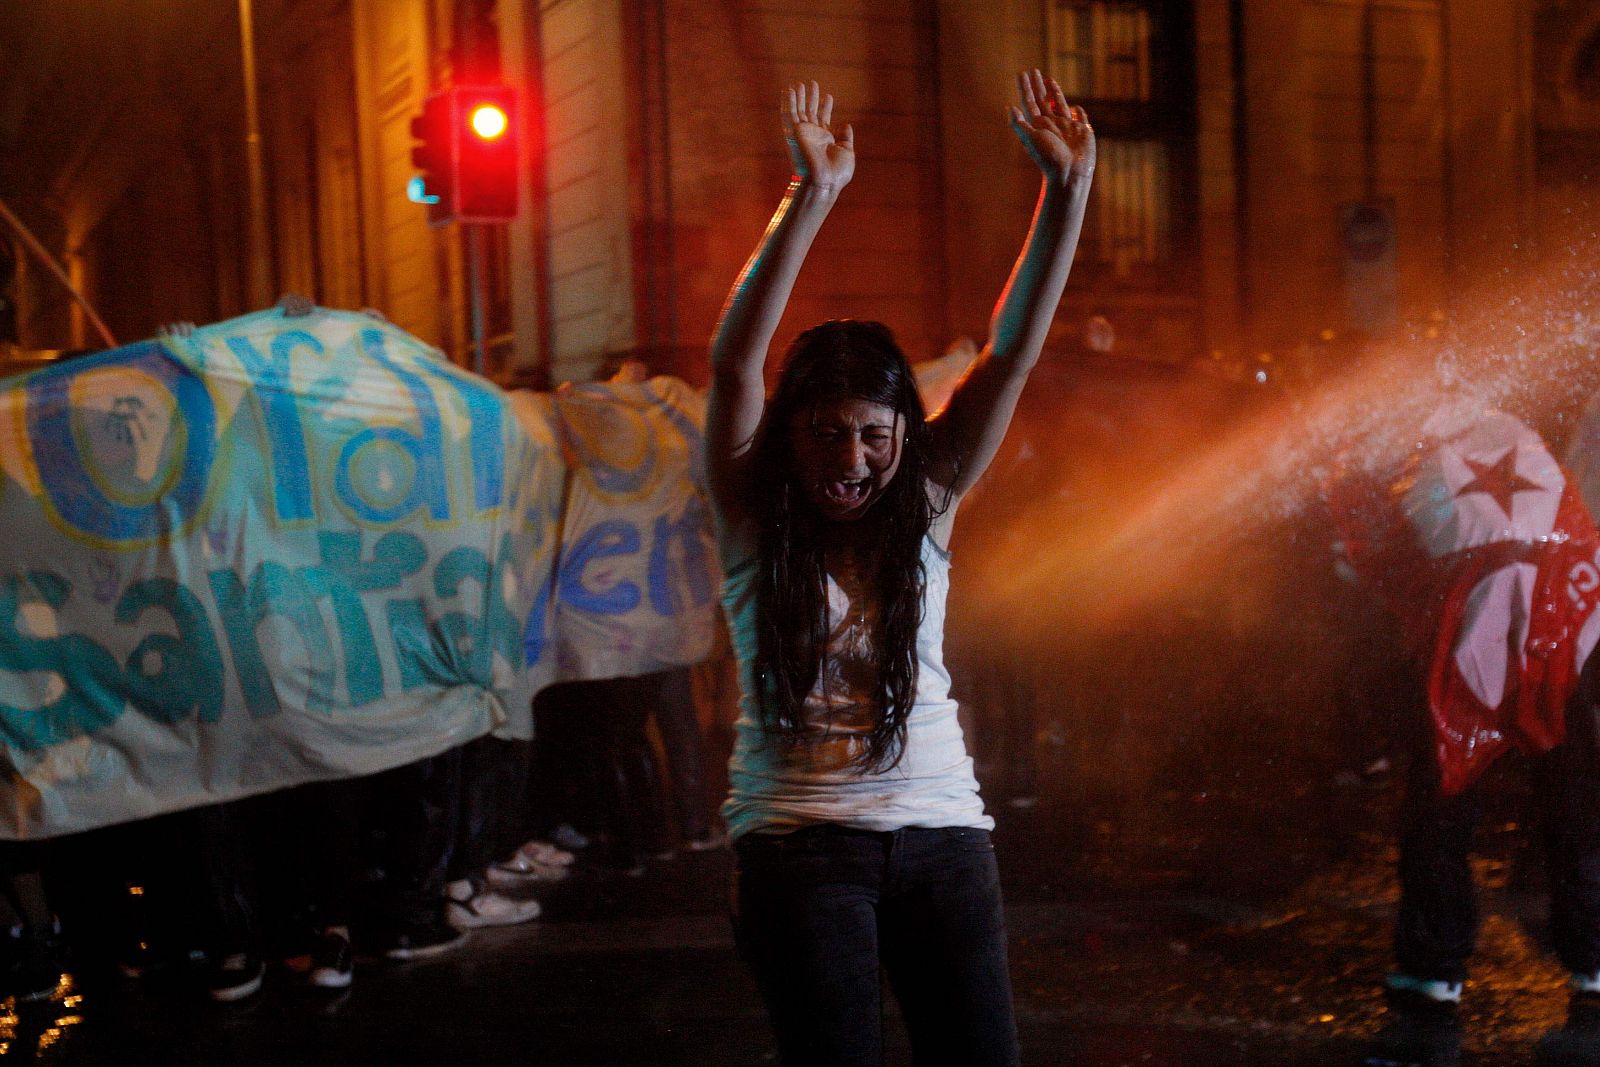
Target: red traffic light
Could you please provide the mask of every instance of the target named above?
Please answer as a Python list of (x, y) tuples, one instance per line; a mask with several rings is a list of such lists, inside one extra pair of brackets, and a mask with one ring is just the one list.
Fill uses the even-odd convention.
[(491, 103), (475, 106), (469, 117), (469, 125), (474, 134), (481, 140), (494, 140), (506, 134), (509, 127), (509, 119), (505, 111), (497, 105)]
[(456, 218), (466, 222), (501, 222), (516, 218), (519, 202), (519, 182), (514, 94), (509, 88), (498, 86), (471, 86), (456, 88), (458, 105), (456, 113), (460, 131), (456, 175)]
[(422, 143), (413, 150), (413, 161), (422, 176), (422, 199), (430, 203), (429, 218), (435, 225), (455, 221), (480, 223), (509, 221), (517, 216), (519, 201), (515, 97), (511, 89), (501, 86), (458, 86), (429, 96), (422, 115), (412, 120), (412, 132)]

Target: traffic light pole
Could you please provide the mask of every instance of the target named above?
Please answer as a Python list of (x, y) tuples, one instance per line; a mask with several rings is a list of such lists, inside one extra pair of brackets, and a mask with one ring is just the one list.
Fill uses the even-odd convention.
[(483, 224), (509, 222), (517, 217), (519, 185), (515, 93), (509, 86), (454, 86), (436, 91), (425, 97), (422, 114), (411, 119), (411, 135), (422, 143), (412, 148), (412, 163), (421, 171), (421, 192), (407, 191), (410, 198), (429, 205), (429, 223), (436, 226), (457, 222), (463, 226), (469, 303), (472, 351), (471, 370), (482, 376), (486, 371), (486, 254)]
[(466, 240), (472, 352), (472, 370), (479, 375), (485, 374), (486, 362), (485, 344), (484, 273), (483, 225), (475, 223), (462, 223)]

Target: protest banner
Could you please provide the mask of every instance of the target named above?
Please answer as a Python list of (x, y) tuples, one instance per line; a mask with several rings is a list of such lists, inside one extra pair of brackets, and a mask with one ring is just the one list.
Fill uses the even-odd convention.
[(560, 591), (553, 618), (552, 668), (561, 678), (601, 678), (637, 675), (701, 661), (711, 650), (719, 578), (700, 461), (705, 398), (678, 379), (661, 377), (637, 384), (590, 383), (557, 391), (548, 401), (570, 474), (562, 521), (561, 553), (556, 582)]
[(505, 393), (374, 315), (317, 309), (301, 317), (273, 310), (65, 362), (0, 384), (0, 758), (0, 839), (47, 837), (327, 778), (373, 773), (435, 754), (487, 733), (527, 737), (532, 692), (554, 681), (642, 673), (704, 656), (716, 579), (692, 470), (703, 414), (697, 396), (669, 378), (628, 386), (588, 386), (565, 397)]

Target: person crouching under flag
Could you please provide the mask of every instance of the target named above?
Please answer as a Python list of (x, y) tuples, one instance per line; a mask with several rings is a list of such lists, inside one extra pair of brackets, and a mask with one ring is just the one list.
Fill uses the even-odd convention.
[(1356, 577), (1375, 586), (1403, 626), (1404, 638), (1425, 670), (1427, 716), (1416, 720), (1400, 835), (1401, 902), (1394, 935), (1398, 970), (1386, 980), (1387, 1015), (1366, 1065), (1448, 1065), (1460, 1062), (1460, 1028), (1457, 1009), (1479, 923), (1468, 853), (1480, 811), (1479, 780), (1489, 765), (1511, 748), (1527, 753), (1535, 763), (1533, 781), (1543, 803), (1554, 946), (1573, 978), (1567, 1025), (1539, 1041), (1537, 1063), (1600, 1063), (1600, 768), (1594, 713), (1600, 702), (1600, 669), (1590, 663), (1600, 625), (1595, 609), (1600, 593), (1600, 535), (1567, 474), (1535, 432), (1510, 414), (1452, 399), (1435, 410), (1399, 468), (1379, 474), (1346, 468), (1328, 491), (1344, 540), (1338, 548)]

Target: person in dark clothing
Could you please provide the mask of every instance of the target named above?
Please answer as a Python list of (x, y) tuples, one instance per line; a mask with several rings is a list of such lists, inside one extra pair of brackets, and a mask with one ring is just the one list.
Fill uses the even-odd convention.
[(1470, 857), (1486, 770), (1500, 755), (1515, 750), (1527, 758), (1541, 805), (1551, 891), (1551, 931), (1558, 957), (1572, 974), (1568, 1024), (1540, 1041), (1539, 1062), (1600, 1064), (1600, 760), (1593, 719), (1600, 704), (1600, 666), (1594, 662), (1596, 563), (1600, 535), (1570, 480), (1536, 433), (1516, 418), (1448, 390), (1437, 397), (1418, 434), (1383, 453), (1347, 453), (1346, 474), (1331, 485), (1329, 496), (1344, 533), (1339, 548), (1352, 573), (1379, 592), (1403, 626), (1404, 642), (1418, 666), (1415, 708), (1403, 731), (1411, 757), (1400, 831), (1400, 905), (1395, 930), (1396, 971), (1386, 979), (1387, 1020), (1362, 1062), (1372, 1067), (1454, 1065), (1460, 1058), (1459, 1004), (1479, 923)]

